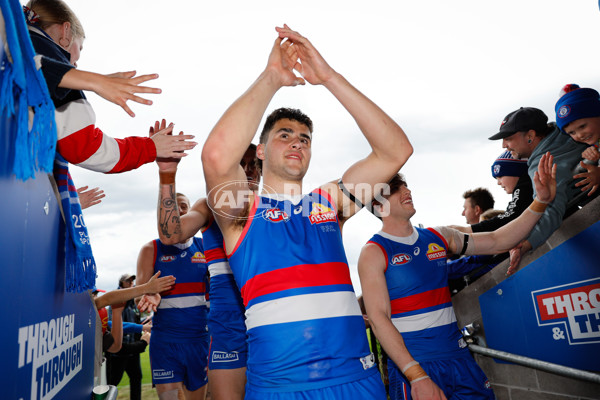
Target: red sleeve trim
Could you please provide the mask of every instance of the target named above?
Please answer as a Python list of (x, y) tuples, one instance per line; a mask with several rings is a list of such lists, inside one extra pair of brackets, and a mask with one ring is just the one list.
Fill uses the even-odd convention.
[(446, 251), (450, 252), (449, 251), (449, 247), (447, 242), (445, 238), (436, 230), (432, 228), (427, 228), (427, 230), (428, 230), (440, 238), (443, 242), (445, 247), (446, 247)]

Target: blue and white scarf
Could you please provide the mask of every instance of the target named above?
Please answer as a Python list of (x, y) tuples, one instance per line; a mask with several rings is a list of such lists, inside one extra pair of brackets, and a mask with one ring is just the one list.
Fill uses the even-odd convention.
[[(33, 177), (36, 171), (51, 172), (57, 141), (56, 125), (54, 121), (54, 106), (51, 100), (46, 83), (41, 73), (36, 67), (34, 59), (35, 54), (26, 25), (22, 7), (18, 0), (0, 0), (0, 7), (5, 25), (6, 37), (9, 53), (0, 51), (0, 116), (2, 120), (12, 119), (10, 126), (13, 131), (7, 133), (10, 140), (9, 146), (15, 150), (9, 153), (15, 158), (5, 163), (12, 171), (0, 171), (14, 173), (18, 179), (26, 180)], [(29, 113), (30, 109), (34, 114), (33, 121), (29, 128)]]
[(79, 200), (78, 194), (68, 170), (68, 162), (57, 153), (54, 165), (54, 176), (57, 184), (65, 219), (65, 286), (67, 292), (75, 292), (79, 293), (91, 289), (95, 286), (96, 273), (96, 267), (89, 238), (83, 216)]

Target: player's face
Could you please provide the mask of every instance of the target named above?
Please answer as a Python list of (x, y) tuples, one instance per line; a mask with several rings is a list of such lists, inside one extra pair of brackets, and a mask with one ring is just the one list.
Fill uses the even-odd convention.
[(497, 180), (498, 185), (499, 185), (504, 189), (507, 194), (511, 194), (513, 193), (519, 179), (519, 177), (509, 176), (502, 176), (496, 178)]
[(253, 148), (249, 148), (244, 155), (240, 163), (244, 171), (249, 183), (251, 190), (257, 190), (260, 179), (259, 169), (258, 168), (255, 161), (256, 157), (256, 152)]
[(177, 204), (180, 212), (180, 216), (186, 215), (190, 208), (190, 202), (188, 198), (184, 196), (177, 196)]
[(524, 132), (518, 132), (508, 137), (503, 139), (502, 147), (510, 151), (513, 157), (517, 159), (524, 158), (528, 158), (531, 154), (532, 151), (530, 143), (528, 141)]
[(600, 117), (593, 117), (591, 118), (584, 118), (573, 121), (564, 127), (564, 131), (570, 135), (575, 141), (591, 145), (598, 145), (600, 138)]
[(311, 153), (311, 134), (307, 126), (297, 121), (288, 119), (281, 119), (274, 124), (273, 128), (269, 134), (268, 140), (263, 149), (263, 169), (267, 170), (288, 179), (295, 180), (302, 179), (306, 173), (310, 163)]
[(466, 219), (467, 224), (475, 224), (480, 221), (479, 220), (479, 216), (477, 213), (476, 207), (473, 203), (471, 199), (472, 198), (466, 198), (464, 202), (462, 216), (464, 216)]
[(391, 213), (402, 219), (410, 219), (416, 212), (413, 202), (412, 195), (410, 189), (405, 185), (401, 185), (398, 191), (392, 195), (387, 198), (390, 203)]

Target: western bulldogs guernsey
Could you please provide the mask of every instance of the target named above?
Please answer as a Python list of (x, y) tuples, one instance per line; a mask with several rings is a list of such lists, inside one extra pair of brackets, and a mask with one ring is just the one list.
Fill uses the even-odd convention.
[(203, 237), (203, 243), (206, 259), (211, 280), (209, 289), (210, 307), (210, 311), (239, 311), (243, 313), (244, 307), (239, 290), (236, 284), (223, 247), (223, 236), (215, 220), (211, 218), (211, 220), (208, 225), (202, 233)]
[(319, 189), (304, 196), (298, 203), (266, 197), (257, 197), (236, 247), (228, 258), (245, 305), (249, 352), (247, 376), (249, 386), (260, 391), (284, 392), (316, 389), (363, 379), (377, 373), (368, 345), (362, 315), (353, 289), (343, 245), (336, 209), (327, 193)]
[(203, 251), (201, 239), (193, 237), (190, 247), (181, 249), (175, 245), (164, 245), (158, 239), (154, 241), (155, 255), (155, 273), (161, 270), (161, 276), (172, 275), (176, 277), (175, 285), (169, 290), (161, 293), (162, 299), (153, 319), (152, 342), (176, 342), (183, 343), (207, 336), (207, 302), (205, 298), (207, 268)]
[(443, 236), (434, 229), (421, 229), (415, 227), (412, 235), (408, 237), (398, 237), (382, 232), (375, 234), (369, 242), (379, 246), (388, 260), (385, 274), (391, 305), (391, 320), (402, 336), (407, 348), (416, 361), (427, 361), (470, 356), (465, 343), (457, 327), (455, 314), (453, 310), (448, 287), (448, 279), (446, 263), (446, 253), (448, 246)]

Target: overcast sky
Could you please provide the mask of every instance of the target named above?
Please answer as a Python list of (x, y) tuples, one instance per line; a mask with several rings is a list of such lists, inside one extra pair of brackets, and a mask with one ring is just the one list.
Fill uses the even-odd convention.
[[(286, 23), (310, 39), (330, 65), (379, 105), (403, 127), (416, 151), (402, 171), (406, 175), (417, 210), (412, 223), (430, 226), (464, 223), (462, 192), (477, 187), (489, 187), (496, 200), (496, 208), (504, 209), (510, 199), (491, 177), (490, 165), (502, 151), (501, 143), (487, 140), (498, 128), (505, 115), (521, 106), (538, 106), (554, 121), (554, 107), (560, 88), (568, 82), (600, 89), (598, 39), (600, 35), (598, 1), (592, 0), (419, 1), (225, 1), (221, 2), (130, 0), (92, 2), (85, 0), (67, 1), (80, 18), (87, 35), (78, 68), (103, 73), (135, 69), (140, 73), (158, 73), (161, 77), (152, 84), (163, 89), (162, 95), (152, 95), (153, 107), (129, 103), (137, 116), (132, 119), (119, 108), (92, 94), (88, 96), (97, 116), (97, 126), (112, 137), (147, 135), (149, 125), (161, 117), (175, 123), (176, 130), (195, 135), (200, 145), (180, 163), (176, 188), (194, 200), (206, 196), (200, 157), (202, 143), (223, 112), (254, 80), (263, 69), (276, 35), (274, 27)], [(108, 195), (101, 204), (84, 211), (98, 268), (98, 288), (113, 289), (122, 272), (135, 273), (137, 256), (142, 245), (157, 237), (155, 218), (158, 182), (157, 165), (149, 163), (138, 170), (118, 175), (103, 175), (71, 167), (76, 186), (100, 186)], [(309, 86), (281, 89), (267, 111), (284, 105), (301, 109), (311, 117), (315, 125), (312, 165), (305, 179), (305, 191), (339, 177), (350, 164), (368, 154), (368, 145), (352, 119), (325, 88)], [(357, 294), (360, 290), (355, 265), (362, 245), (380, 228), (380, 222), (363, 211), (345, 225), (344, 240)]]

